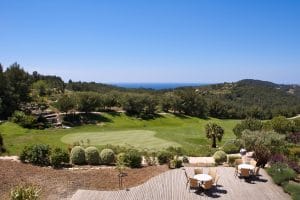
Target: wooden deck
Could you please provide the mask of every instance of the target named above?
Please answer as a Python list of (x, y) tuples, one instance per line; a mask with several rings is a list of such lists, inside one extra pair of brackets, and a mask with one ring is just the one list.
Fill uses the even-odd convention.
[[(271, 179), (264, 170), (260, 171), (261, 176), (256, 180), (251, 181), (251, 183), (234, 176), (234, 168), (230, 167), (218, 167), (217, 172), (221, 177), (218, 183), (218, 187), (206, 192), (196, 191), (186, 189), (186, 179), (184, 175), (184, 171), (180, 169), (171, 170), (151, 179), (142, 185), (132, 188), (127, 191), (126, 190), (114, 191), (101, 191), (79, 190), (73, 195), (72, 200), (151, 200), (199, 200), (216, 198), (221, 200), (282, 200), (291, 199), (288, 194), (284, 193), (281, 187), (274, 184)], [(193, 168), (185, 168), (191, 177), (193, 174)], [(204, 168), (204, 173), (208, 173), (208, 168)]]

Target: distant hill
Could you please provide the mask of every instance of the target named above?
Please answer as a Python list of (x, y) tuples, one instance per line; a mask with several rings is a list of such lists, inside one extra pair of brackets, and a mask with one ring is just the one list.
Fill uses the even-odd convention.
[(249, 79), (243, 79), (245, 80), (238, 81), (237, 84), (241, 85), (245, 85), (261, 87), (267, 87), (273, 89), (279, 90), (296, 96), (300, 97), (300, 85), (294, 84), (286, 85), (288, 84), (278, 84), (266, 81), (257, 80)]
[(270, 118), (277, 115), (281, 115), (290, 116), (298, 114), (300, 111), (300, 85), (292, 85), (276, 84), (271, 82), (251, 79), (246, 79), (232, 83), (215, 84), (207, 86), (199, 87), (198, 91), (205, 96), (206, 100), (211, 104), (219, 102), (225, 107), (227, 112), (224, 113), (224, 118), (236, 118), (242, 118), (248, 115), (264, 119), (265, 118)]
[(231, 83), (225, 83), (197, 86), (194, 85), (177, 88), (163, 89), (162, 90), (125, 88), (107, 84), (92, 82), (74, 82), (71, 80), (65, 83), (62, 78), (54, 75), (42, 75), (35, 71), (31, 75), (27, 72), (15, 62), (4, 71), (0, 63), (0, 119), (6, 119), (12, 116), (14, 112), (20, 110), (26, 113), (38, 113), (48, 108), (64, 112), (77, 110), (86, 112), (92, 110), (96, 111), (103, 110), (122, 110), (134, 115), (139, 116), (147, 115), (151, 117), (155, 116), (158, 112), (170, 112), (198, 117), (235, 118), (242, 119), (246, 117), (252, 117), (262, 119), (269, 119), (275, 116), (282, 115), (288, 117), (292, 117), (300, 113), (300, 85), (292, 85), (278, 84), (266, 81), (247, 79)]
[(74, 82), (70, 81), (66, 85), (66, 89), (73, 91), (92, 91), (102, 93), (118, 92), (116, 93), (122, 96), (131, 93), (141, 93), (155, 95), (160, 99), (162, 99), (162, 95), (169, 93), (175, 93), (184, 90), (196, 90), (206, 101), (209, 112), (209, 116), (220, 118), (238, 118), (253, 117), (263, 119), (268, 119), (280, 115), (291, 117), (300, 113), (300, 85), (290, 85), (278, 84), (266, 81), (250, 79), (245, 79), (236, 82), (230, 83), (225, 82), (225, 83), (197, 86), (180, 87), (173, 89), (156, 90), (150, 89), (142, 89), (125, 88), (112, 85), (92, 82)]
[(74, 82), (70, 81), (65, 84), (65, 88), (70, 91), (91, 91), (103, 94), (104, 93), (108, 94), (112, 92), (120, 98), (125, 98), (123, 97), (130, 93), (147, 94), (157, 96), (158, 99), (162, 100), (164, 95), (170, 93), (175, 93), (184, 90), (195, 90), (204, 98), (207, 103), (207, 108), (210, 116), (220, 118), (238, 118), (253, 117), (263, 119), (268, 119), (279, 115), (283, 115), (287, 117), (291, 117), (300, 113), (300, 85), (290, 85), (278, 84), (266, 81), (250, 79), (245, 79), (236, 82), (230, 83), (225, 82), (225, 83), (197, 86), (180, 87), (173, 89), (165, 89), (161, 90), (145, 89), (141, 88), (137, 89), (120, 87), (113, 85), (91, 82)]
[(113, 90), (122, 90), (122, 88), (119, 88), (119, 87), (107, 84), (91, 82), (84, 82), (78, 81), (80, 82), (74, 82), (70, 80), (66, 85), (66, 89), (74, 91), (86, 91), (101, 92), (105, 92)]

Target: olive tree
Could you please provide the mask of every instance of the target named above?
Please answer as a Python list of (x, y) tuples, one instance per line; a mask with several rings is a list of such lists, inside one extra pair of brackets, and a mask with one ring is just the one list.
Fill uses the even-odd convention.
[(263, 167), (266, 165), (270, 158), (272, 154), (279, 153), (285, 153), (287, 150), (286, 143), (284, 139), (284, 136), (277, 133), (273, 131), (256, 131), (244, 130), (241, 137), (246, 149), (249, 151), (254, 151), (254, 158), (257, 162), (257, 166)]
[(259, 120), (251, 118), (247, 118), (247, 119), (241, 121), (241, 123), (237, 124), (236, 125), (233, 129), (233, 131), (237, 138), (240, 138), (244, 130), (248, 130), (252, 131), (261, 130), (263, 126), (263, 123)]
[(98, 93), (94, 92), (79, 92), (78, 94), (77, 92), (78, 102), (78, 110), (86, 113), (87, 114), (89, 112), (94, 111), (99, 107), (101, 106), (101, 97)]
[(67, 114), (70, 110), (75, 109), (76, 105), (76, 103), (75, 99), (73, 95), (72, 96), (70, 95), (63, 95), (57, 100), (56, 105), (56, 106), (61, 112), (65, 112)]

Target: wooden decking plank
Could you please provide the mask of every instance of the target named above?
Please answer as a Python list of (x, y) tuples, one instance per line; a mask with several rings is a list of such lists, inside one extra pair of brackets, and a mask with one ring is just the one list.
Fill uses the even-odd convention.
[[(242, 199), (257, 200), (285, 200), (290, 199), (289, 195), (283, 192), (282, 188), (274, 184), (271, 179), (264, 170), (261, 170), (261, 174), (260, 181), (253, 181), (253, 183), (248, 183), (241, 179), (234, 177), (234, 168), (226, 167), (218, 167), (217, 172), (221, 177), (217, 189), (214, 189), (209, 192), (200, 194), (193, 191), (189, 192), (186, 188), (186, 178), (182, 169), (177, 169), (168, 171), (158, 176), (154, 177), (145, 183), (139, 186), (131, 188), (129, 191), (124, 190), (116, 191), (99, 191), (79, 190), (73, 195), (72, 200), (92, 200), (96, 199), (107, 200), (180, 200), (186, 199), (195, 200), (200, 200), (216, 198), (223, 200), (238, 200)], [(192, 177), (194, 168), (190, 167), (185, 169), (190, 177), (191, 175)], [(208, 171), (208, 167), (203, 170), (206, 174)]]

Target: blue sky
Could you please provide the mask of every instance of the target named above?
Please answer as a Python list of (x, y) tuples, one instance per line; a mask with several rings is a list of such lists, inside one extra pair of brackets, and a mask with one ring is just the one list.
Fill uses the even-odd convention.
[(49, 1), (31, 0), (0, 0), (0, 62), (6, 67), (14, 62), (18, 62), (22, 67), (31, 72), (36, 70), (41, 73), (59, 75), (66, 81), (70, 79), (75, 80), (105, 82), (194, 82), (209, 83), (229, 81), (235, 81), (246, 78), (262, 79), (279, 83), (300, 83), (300, 0), (180, 0), (134, 0), (110, 0), (106, 1), (96, 0), (79, 1), (73, 0), (53, 0)]

